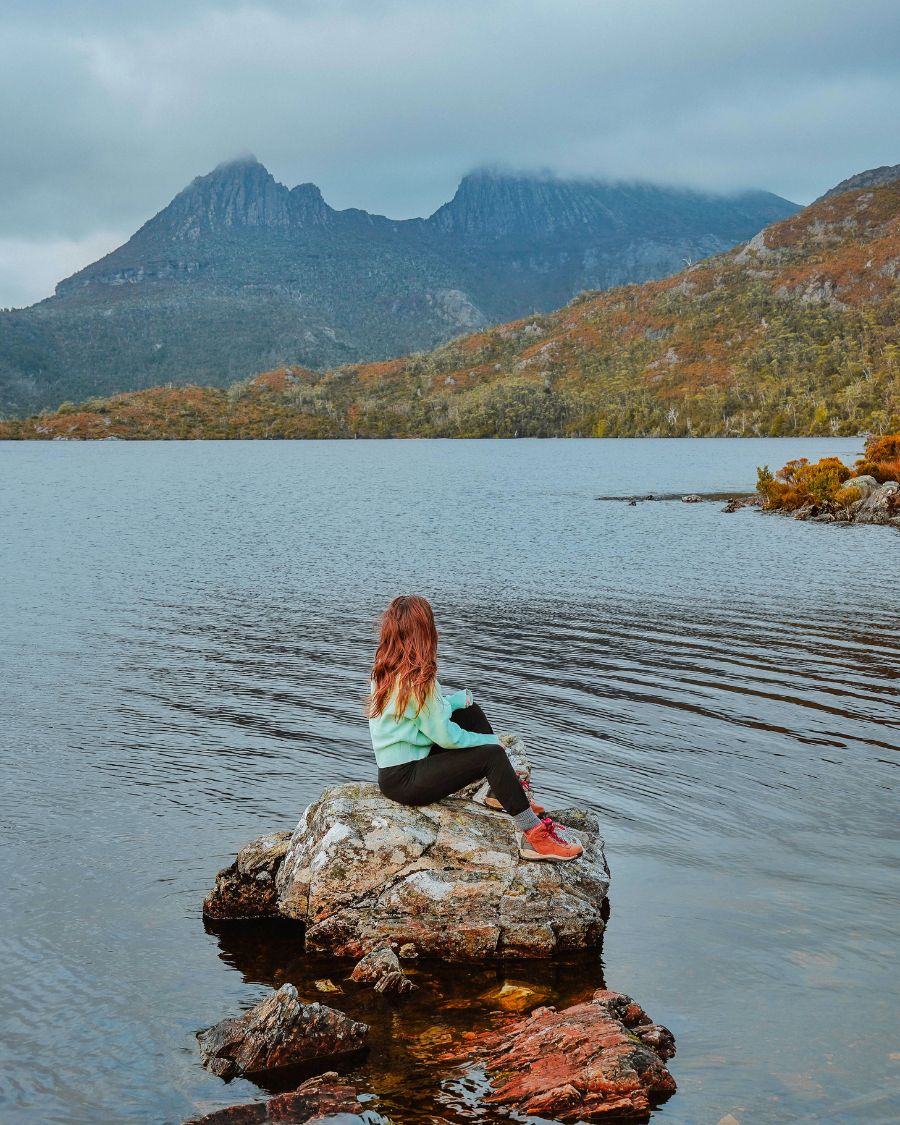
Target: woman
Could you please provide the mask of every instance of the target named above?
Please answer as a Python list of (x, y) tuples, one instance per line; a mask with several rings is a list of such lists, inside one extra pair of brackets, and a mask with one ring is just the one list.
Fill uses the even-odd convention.
[(383, 795), (399, 803), (413, 806), (431, 804), (482, 778), (490, 785), (486, 805), (505, 809), (521, 833), (519, 848), (522, 858), (559, 862), (575, 859), (583, 852), (580, 844), (567, 842), (541, 807), (530, 800), (530, 794), (512, 766), (501, 743), (467, 689), (444, 697), (436, 677), (438, 636), (431, 606), (425, 598), (413, 595), (394, 598), (382, 616), (380, 639), (373, 664), (369, 709), (369, 724), (378, 770), (378, 784)]

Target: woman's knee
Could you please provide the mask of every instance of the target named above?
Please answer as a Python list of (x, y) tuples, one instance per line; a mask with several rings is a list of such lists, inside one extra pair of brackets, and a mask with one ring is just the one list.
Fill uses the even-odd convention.
[(451, 715), (452, 720), (464, 729), (475, 733), (492, 734), (493, 728), (480, 706), (476, 702), (468, 706), (454, 710)]
[(498, 744), (489, 744), (484, 747), (485, 759), (488, 764), (495, 765), (509, 762), (504, 748)]

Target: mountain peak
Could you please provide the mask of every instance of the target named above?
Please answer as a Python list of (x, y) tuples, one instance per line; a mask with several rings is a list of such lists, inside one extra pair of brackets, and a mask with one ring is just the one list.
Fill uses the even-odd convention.
[(428, 221), (442, 231), (471, 236), (486, 235), (495, 237), (527, 233), (531, 235), (548, 234), (584, 217), (578, 214), (578, 186), (545, 174), (534, 175), (514, 172), (506, 168), (488, 166), (475, 169), (463, 177), (452, 199), (433, 214)]
[(505, 168), (488, 166), (472, 171), (463, 178), (452, 200), (436, 211), (428, 221), (438, 229), (466, 237), (559, 239), (580, 240), (589, 237), (635, 239), (660, 237), (661, 223), (668, 224), (667, 235), (702, 238), (716, 233), (740, 242), (740, 229), (758, 218), (760, 226), (798, 211), (796, 204), (765, 192), (745, 193), (730, 196), (643, 182), (556, 177), (552, 172), (519, 173)]
[(287, 228), (326, 223), (332, 212), (325, 202), (318, 187), (310, 183), (302, 184), (291, 190), (276, 180), (264, 165), (251, 153), (221, 162), (213, 171), (193, 180), (153, 221), (169, 227), (171, 237), (176, 240), (195, 240), (205, 233), (244, 228)]
[(195, 240), (202, 232), (253, 226), (282, 226), (287, 220), (286, 199), (288, 192), (253, 156), (223, 162), (211, 172), (195, 179), (158, 215), (156, 221), (170, 226), (172, 238)]
[(252, 167), (258, 167), (266, 171), (264, 167), (253, 153), (249, 153), (240, 154), (220, 162), (209, 175), (220, 175), (224, 173), (229, 173)]
[(900, 180), (900, 165), (882, 166), (864, 171), (854, 175), (842, 181), (821, 196), (816, 202), (823, 200), (848, 191), (877, 187)]

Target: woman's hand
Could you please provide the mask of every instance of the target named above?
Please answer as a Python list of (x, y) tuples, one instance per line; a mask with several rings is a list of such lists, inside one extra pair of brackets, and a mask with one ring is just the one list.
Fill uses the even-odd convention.
[(469, 707), (473, 705), (474, 701), (473, 694), (470, 689), (465, 689), (466, 697), (466, 706)]

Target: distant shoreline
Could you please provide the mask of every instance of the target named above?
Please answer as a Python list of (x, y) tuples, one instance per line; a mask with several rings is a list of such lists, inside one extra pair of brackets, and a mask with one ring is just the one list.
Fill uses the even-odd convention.
[[(86, 436), (75, 434), (26, 434), (16, 435), (4, 432), (4, 428), (32, 420), (0, 419), (0, 442), (76, 442), (85, 443), (214, 442), (300, 442), (323, 441), (345, 442), (360, 441), (445, 441), (462, 442), (485, 441), (589, 441), (593, 442), (656, 441), (674, 442), (681, 441), (810, 441), (815, 440), (864, 442), (869, 435), (864, 433), (831, 435), (800, 433), (784, 435), (748, 434), (735, 435), (705, 434), (700, 435), (636, 434), (599, 436), (586, 434), (504, 435), (330, 435), (302, 437), (286, 436), (257, 437), (249, 436), (224, 436), (190, 437), (153, 435), (117, 436)], [(631, 497), (610, 497), (596, 499), (627, 499)], [(673, 493), (671, 498), (681, 498)]]

